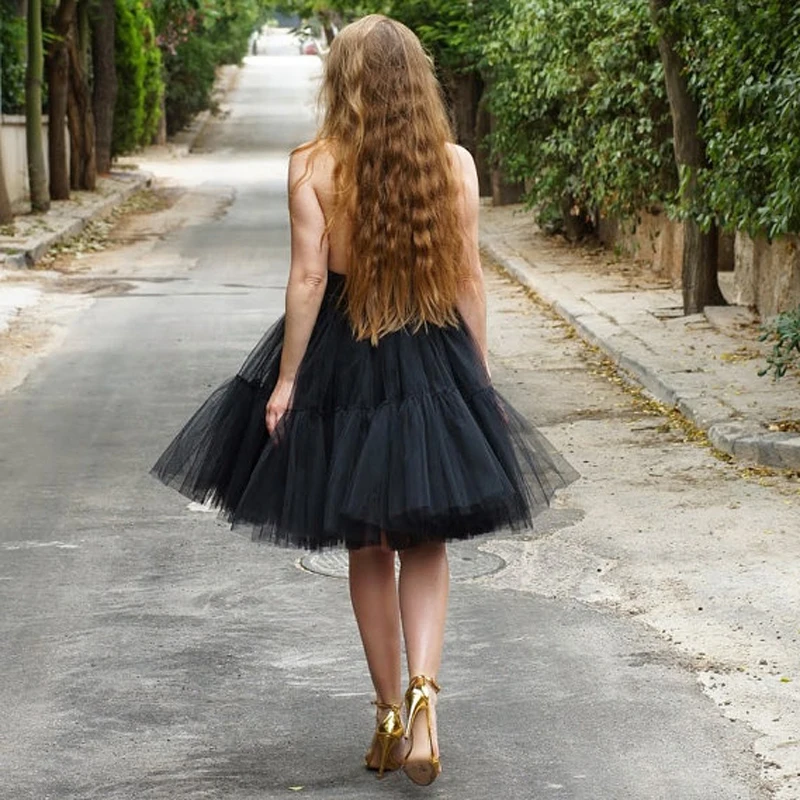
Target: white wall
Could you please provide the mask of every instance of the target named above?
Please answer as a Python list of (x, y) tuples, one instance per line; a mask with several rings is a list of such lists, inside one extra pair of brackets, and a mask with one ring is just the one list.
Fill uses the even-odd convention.
[[(27, 163), (27, 152), (25, 132), (25, 117), (21, 115), (1, 115), (0, 120), (0, 147), (2, 147), (2, 159), (6, 183), (12, 205), (25, 200), (29, 194), (29, 189)], [(43, 117), (43, 141), (45, 164), (48, 170), (47, 157), (47, 117)], [(69, 141), (67, 137), (67, 147)]]

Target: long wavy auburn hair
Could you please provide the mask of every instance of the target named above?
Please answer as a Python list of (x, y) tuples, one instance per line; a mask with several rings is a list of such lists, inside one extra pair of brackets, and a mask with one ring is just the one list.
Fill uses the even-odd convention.
[(334, 212), (327, 222), (327, 232), (342, 219), (350, 223), (349, 261), (343, 300), (356, 337), (376, 343), (384, 335), (410, 326), (414, 331), (428, 324), (443, 326), (457, 323), (456, 300), (464, 268), (464, 235), (460, 216), (457, 172), (448, 145), (453, 136), (431, 60), (415, 35), (404, 25), (381, 15), (369, 15), (345, 27), (334, 39), (327, 58), (321, 96), (326, 111), (323, 122), (312, 145), (325, 145), (334, 156)]

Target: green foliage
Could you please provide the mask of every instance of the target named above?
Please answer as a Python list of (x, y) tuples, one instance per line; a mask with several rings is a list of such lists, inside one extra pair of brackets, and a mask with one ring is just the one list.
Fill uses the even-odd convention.
[(709, 166), (700, 177), (705, 206), (696, 211), (702, 223), (715, 219), (728, 229), (741, 228), (755, 235), (764, 233), (771, 238), (789, 232), (800, 232), (800, 5), (779, 0), (708, 0), (701, 2), (682, 0), (677, 5), (674, 23), (681, 36), (683, 55), (687, 62), (692, 87), (701, 104), (703, 133), (707, 142)]
[(153, 141), (157, 133), (162, 113), (162, 102), (165, 90), (164, 81), (164, 75), (161, 51), (157, 44), (154, 26), (148, 15), (142, 22), (143, 26), (143, 37), (145, 45), (144, 100), (144, 116), (140, 145), (145, 146)]
[(262, 4), (256, 0), (226, 0), (218, 3), (215, 14), (207, 18), (210, 23), (207, 27), (208, 35), (215, 45), (215, 63), (220, 64), (232, 64), (239, 63), (247, 51), (248, 42), (251, 32), (266, 18)]
[(116, 155), (132, 151), (151, 142), (158, 126), (163, 89), (161, 54), (157, 45), (152, 21), (142, 0), (116, 0), (116, 28), (115, 57), (119, 84), (115, 110), (112, 146), (112, 153)]
[[(488, 20), (488, 3), (474, 3), (469, 0), (365, 0), (355, 3), (344, 0), (284, 0), (274, 4), (282, 12), (298, 14), (303, 21), (327, 18), (345, 21), (372, 13), (383, 13), (403, 23), (413, 30), (433, 57), (439, 70), (451, 73), (462, 71), (475, 67), (480, 57), (478, 33), (482, 24)], [(493, 0), (491, 5), (495, 8), (504, 6), (510, 0)]]
[(25, 68), (26, 27), (25, 19), (17, 14), (14, 3), (9, 0), (1, 0), (0, 5), (0, 85), (2, 89), (2, 114), (23, 114), (25, 101)]
[(166, 81), (165, 103), (168, 133), (175, 133), (189, 123), (193, 116), (210, 105), (216, 66), (228, 63), (238, 63), (247, 51), (248, 39), (253, 30), (267, 18), (267, 4), (261, 0), (151, 0), (150, 9), (162, 54)]
[(491, 147), (511, 178), (523, 181), (529, 188), (527, 198), (547, 219), (558, 219), (565, 207), (583, 215), (596, 208), (625, 217), (666, 198), (676, 182), (670, 138), (670, 120), (661, 65), (651, 31), (647, 0), (620, 3), (613, 0), (531, 0), (513, 5), (494, 17), (481, 43), (491, 80), (490, 107), (497, 121)]
[(116, 155), (134, 150), (139, 144), (143, 135), (145, 112), (144, 99), (145, 95), (144, 86), (146, 67), (143, 33), (134, 9), (138, 0), (116, 0), (116, 10), (115, 57), (118, 80), (118, 92), (116, 101), (113, 130), (112, 154)]
[(780, 314), (769, 324), (764, 326), (760, 341), (772, 341), (773, 345), (771, 353), (767, 357), (767, 366), (758, 372), (760, 376), (771, 374), (775, 380), (782, 378), (789, 369), (800, 369), (800, 306), (794, 310)]
[(179, 44), (173, 53), (165, 53), (164, 58), (167, 78), (166, 87), (167, 132), (173, 134), (185, 127), (197, 113), (209, 107), (211, 90), (215, 79), (214, 45), (205, 38), (192, 37)]
[[(371, 4), (374, 12), (383, 12), (405, 24), (417, 34), (424, 45), (433, 56), (437, 66), (441, 71), (458, 72), (475, 67), (480, 57), (479, 40), (477, 34), (479, 23), (485, 16), (485, 3), (474, 4), (468, 0), (390, 0)], [(504, 2), (496, 2), (496, 6), (503, 6)]]

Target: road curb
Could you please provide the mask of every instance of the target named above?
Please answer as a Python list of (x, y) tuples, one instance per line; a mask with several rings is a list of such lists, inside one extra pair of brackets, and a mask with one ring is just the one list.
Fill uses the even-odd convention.
[(131, 172), (116, 176), (117, 183), (125, 180), (125, 184), (114, 189), (103, 197), (92, 197), (92, 201), (86, 205), (54, 209), (39, 217), (49, 229), (37, 235), (29, 237), (21, 247), (10, 245), (0, 248), (0, 268), (25, 269), (33, 267), (51, 247), (63, 241), (73, 238), (82, 232), (90, 222), (104, 217), (138, 191), (150, 185), (153, 176), (145, 172)]
[(800, 434), (768, 430), (761, 420), (735, 418), (721, 399), (680, 386), (681, 367), (667, 373), (657, 365), (647, 344), (573, 292), (565, 284), (542, 272), (504, 243), (502, 236), (481, 234), (480, 244), (483, 251), (517, 282), (532, 291), (574, 328), (582, 338), (602, 351), (637, 385), (659, 402), (676, 410), (695, 425), (706, 432), (714, 447), (739, 459), (775, 468), (800, 469)]

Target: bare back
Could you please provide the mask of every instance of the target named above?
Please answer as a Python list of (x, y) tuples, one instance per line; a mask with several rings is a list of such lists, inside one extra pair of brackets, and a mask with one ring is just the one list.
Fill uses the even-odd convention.
[[(460, 202), (463, 224), (468, 246), (466, 252), (470, 261), (477, 259), (477, 210), (478, 190), (474, 164), (471, 155), (462, 147), (450, 144), (448, 148), (457, 168), (459, 176)], [(325, 219), (330, 221), (334, 210), (334, 179), (335, 159), (329, 148), (318, 145), (313, 155), (313, 168), (309, 180)], [(351, 235), (351, 220), (342, 219), (329, 231), (327, 267), (331, 271), (345, 274), (348, 270), (348, 246)]]

